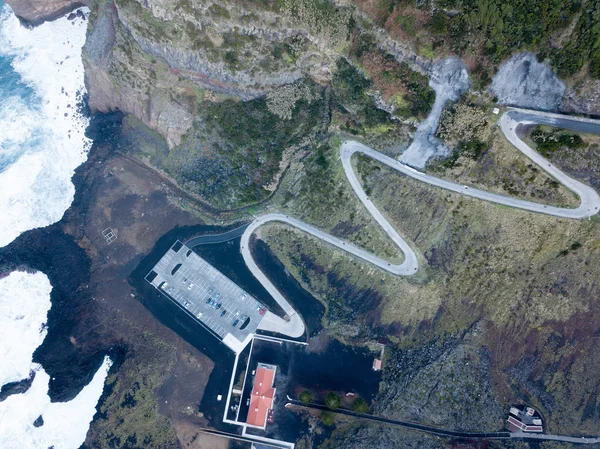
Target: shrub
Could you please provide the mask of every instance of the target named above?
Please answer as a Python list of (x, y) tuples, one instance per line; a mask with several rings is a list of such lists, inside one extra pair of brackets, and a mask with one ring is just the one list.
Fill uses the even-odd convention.
[(332, 409), (336, 409), (340, 407), (341, 403), (341, 397), (336, 394), (332, 392), (329, 392), (325, 400), (325, 404), (328, 408)]
[(561, 148), (565, 147), (571, 149), (575, 149), (582, 148), (585, 144), (579, 135), (555, 131), (547, 132), (539, 127), (537, 127), (531, 134), (532, 140), (536, 143), (538, 151), (543, 155), (547, 157)]
[(330, 411), (322, 411), (320, 417), (321, 417), (321, 421), (327, 426), (331, 426), (334, 424), (335, 420), (335, 414)]
[(359, 398), (356, 398), (352, 405), (352, 410), (357, 413), (365, 414), (369, 412), (369, 407), (367, 402), (362, 398), (358, 397)]
[(304, 402), (305, 403), (311, 403), (313, 400), (313, 396), (311, 392), (307, 390), (305, 390), (301, 392), (299, 396), (300, 401)]

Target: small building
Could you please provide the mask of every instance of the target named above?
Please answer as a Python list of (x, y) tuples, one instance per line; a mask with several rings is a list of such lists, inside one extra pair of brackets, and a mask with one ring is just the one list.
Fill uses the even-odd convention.
[[(263, 429), (265, 430), (270, 410), (272, 410), (276, 389), (273, 387), (276, 370), (276, 366), (259, 363), (255, 375), (253, 388), (250, 399), (248, 414), (246, 422), (248, 426)], [(273, 419), (271, 414), (271, 423)]]
[(499, 108), (493, 108), (493, 114), (498, 115), (500, 111)]
[(507, 421), (507, 427), (512, 432), (528, 432), (543, 433), (543, 428), (541, 417), (537, 411), (531, 407), (525, 406), (521, 407), (511, 407)]
[(373, 366), (373, 370), (378, 371), (380, 371), (382, 368), (382, 360), (380, 359), (374, 359)]

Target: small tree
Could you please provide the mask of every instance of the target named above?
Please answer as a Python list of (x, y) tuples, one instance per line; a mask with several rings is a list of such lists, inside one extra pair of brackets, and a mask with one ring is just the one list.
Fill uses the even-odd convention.
[(335, 420), (335, 414), (330, 411), (324, 410), (326, 411), (322, 411), (320, 416), (321, 418), (322, 423), (327, 426), (331, 426), (334, 424)]
[(341, 398), (336, 394), (332, 392), (329, 392), (325, 400), (325, 404), (328, 408), (332, 409), (336, 409), (340, 407), (341, 403)]
[(366, 401), (362, 398), (358, 397), (359, 398), (356, 398), (352, 405), (352, 410), (357, 413), (364, 414), (368, 413), (369, 411), (369, 407)]
[(301, 392), (299, 396), (300, 401), (301, 401), (305, 403), (309, 403), (313, 402), (313, 396), (311, 392), (307, 390), (305, 390)]

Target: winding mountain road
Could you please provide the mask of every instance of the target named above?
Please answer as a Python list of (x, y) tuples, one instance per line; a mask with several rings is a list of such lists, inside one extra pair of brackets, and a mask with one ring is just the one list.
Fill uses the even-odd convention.
[(351, 159), (354, 154), (359, 153), (374, 159), (401, 173), (427, 184), (474, 198), (524, 210), (563, 218), (582, 219), (596, 215), (600, 210), (600, 197), (594, 189), (571, 178), (536, 152), (517, 136), (517, 127), (522, 124), (542, 124), (590, 133), (600, 134), (600, 121), (543, 113), (535, 111), (511, 110), (502, 115), (499, 123), (501, 130), (509, 141), (525, 155), (554, 178), (576, 194), (581, 200), (580, 205), (574, 209), (551, 206), (515, 198), (470, 187), (423, 173), (394, 159), (356, 141), (347, 141), (342, 144), (340, 151), (344, 171), (356, 195), (375, 220), (406, 257), (400, 265), (392, 264), (369, 252), (297, 219), (280, 213), (271, 213), (256, 218), (243, 232), (241, 240), (241, 253), (248, 268), (285, 311), (287, 317), (283, 319), (268, 311), (260, 324), (259, 329), (283, 334), (295, 338), (301, 337), (305, 331), (304, 323), (292, 306), (259, 268), (251, 255), (249, 242), (252, 234), (261, 226), (270, 222), (279, 222), (288, 224), (354, 256), (395, 275), (408, 276), (416, 273), (418, 269), (418, 260), (414, 251), (371, 201), (362, 188), (354, 170)]

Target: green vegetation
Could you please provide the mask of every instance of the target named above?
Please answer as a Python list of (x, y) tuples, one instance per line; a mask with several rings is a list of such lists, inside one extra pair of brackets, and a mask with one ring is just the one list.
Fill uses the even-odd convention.
[(547, 131), (538, 126), (531, 133), (531, 138), (537, 146), (537, 149), (543, 156), (548, 157), (553, 153), (564, 147), (573, 150), (585, 147), (584, 142), (580, 136), (576, 134), (573, 134), (554, 129)]
[(583, 67), (587, 65), (589, 74), (595, 78), (600, 78), (600, 7), (596, 1), (588, 0), (581, 3), (575, 1), (571, 3), (571, 9), (580, 10), (580, 16), (573, 34), (563, 47), (557, 49), (553, 48), (548, 51), (553, 64), (557, 69), (560, 76), (569, 76), (575, 74)]
[(437, 137), (443, 140), (452, 151), (446, 158), (429, 161), (427, 170), (445, 178), (459, 183), (521, 198), (564, 207), (576, 207), (579, 199), (571, 192), (534, 164), (507, 141), (500, 131), (495, 127), (495, 123), (486, 107), (478, 103), (476, 98), (466, 95), (457, 102), (448, 105), (443, 112), (438, 130)]
[[(348, 182), (339, 161), (339, 139), (331, 138), (311, 150), (302, 160), (301, 171), (289, 174), (283, 181), (275, 199), (281, 210), (328, 231), (395, 262), (401, 262), (403, 257), (360, 203)], [(299, 276), (309, 283), (309, 278), (304, 275), (305, 261), (298, 257), (294, 262)], [(349, 315), (364, 307), (360, 299), (361, 295), (353, 295), (352, 300), (356, 300), (356, 307), (347, 306)], [(332, 296), (331, 301), (338, 302), (337, 296)], [(363, 301), (367, 305), (369, 301)]]
[(308, 404), (309, 403), (313, 402), (313, 396), (311, 392), (307, 390), (305, 390), (301, 392), (299, 396), (300, 401), (301, 401)]
[(382, 94), (383, 98), (395, 107), (394, 113), (400, 117), (422, 119), (427, 116), (435, 100), (435, 93), (428, 83), (428, 78), (410, 68), (406, 62), (399, 62), (390, 54), (385, 53), (377, 48), (374, 37), (369, 33), (356, 31), (353, 35), (352, 44), (350, 50), (350, 57), (358, 61), (367, 73), (370, 79), (369, 84), (366, 88), (373, 86)]
[(327, 0), (288, 0), (284, 2), (284, 7), (283, 11), (290, 16), (300, 25), (307, 28), (309, 32), (327, 43), (332, 48), (336, 48), (346, 42), (351, 21), (351, 11), (350, 7), (338, 6), (333, 1)]
[(332, 409), (336, 409), (340, 407), (341, 403), (341, 399), (339, 395), (338, 395), (333, 392), (329, 392), (326, 398), (325, 399), (325, 404), (328, 408)]
[(230, 14), (228, 10), (224, 7), (216, 3), (214, 3), (208, 8), (208, 12), (212, 15), (219, 17), (228, 19), (230, 18)]
[[(321, 97), (310, 103), (300, 99), (293, 108), (291, 120), (284, 120), (270, 112), (265, 97), (245, 102), (229, 99), (219, 102), (201, 102), (198, 106), (194, 132), (190, 134), (180, 147), (171, 150), (164, 168), (185, 188), (209, 200), (213, 205), (223, 208), (237, 207), (262, 200), (271, 193), (263, 186), (268, 185), (280, 168), (280, 163), (284, 150), (311, 140), (327, 126), (326, 104)], [(319, 96), (319, 87), (314, 86), (315, 90)]]
[[(573, 134), (553, 128), (540, 126), (533, 129), (529, 137), (538, 151), (568, 174), (573, 177), (592, 186), (600, 191), (600, 140), (597, 136), (584, 134)], [(591, 220), (598, 219), (595, 215)]]
[(394, 126), (388, 113), (376, 107), (375, 101), (369, 94), (372, 84), (360, 71), (351, 65), (345, 59), (340, 58), (337, 65), (337, 69), (333, 79), (334, 100), (337, 110), (341, 113), (345, 120), (342, 128), (351, 134), (360, 135), (368, 134), (368, 129), (382, 125)]
[(335, 422), (335, 413), (334, 413), (330, 411), (325, 410), (321, 411), (320, 416), (322, 423), (327, 426), (333, 426)]
[(403, 40), (413, 40), (416, 48), (425, 48), (434, 52), (455, 53), (461, 56), (478, 55), (479, 63), (475, 69), (476, 83), (480, 88), (487, 84), (497, 64), (515, 52), (527, 50), (536, 52), (539, 59), (549, 58), (561, 77), (570, 76), (587, 66), (590, 76), (600, 78), (600, 9), (596, 0), (444, 0), (433, 2), (425, 1), (416, 3), (410, 0), (381, 1), (368, 9), (379, 25), (386, 27), (390, 33)]
[(369, 406), (367, 402), (362, 398), (358, 397), (354, 401), (352, 405), (352, 410), (357, 413), (363, 414), (367, 414), (369, 411)]
[[(328, 440), (318, 447), (321, 449), (362, 449), (373, 448), (416, 449), (451, 449), (456, 447), (456, 441), (437, 437), (395, 426), (377, 424), (356, 420), (348, 425), (338, 425)], [(496, 445), (492, 440), (486, 448), (493, 449), (526, 449), (520, 446)]]
[(484, 151), (489, 147), (485, 142), (474, 140), (466, 142), (462, 141), (453, 149), (451, 154), (440, 162), (441, 166), (447, 169), (456, 167), (459, 158), (464, 157), (475, 161), (479, 160)]
[[(485, 53), (497, 62), (508, 56), (518, 48), (529, 48), (538, 46), (547, 42), (552, 34), (565, 28), (580, 8), (580, 4), (576, 2), (565, 2), (561, 0), (467, 0), (462, 3), (462, 13), (455, 19), (450, 17), (441, 12), (433, 15), (431, 22), (433, 31), (450, 37), (457, 41), (467, 37), (471, 34), (478, 42), (485, 42)], [(460, 6), (458, 1), (448, 1), (450, 8)]]
[[(320, 298), (338, 297), (344, 300), (354, 295), (348, 291), (362, 292), (369, 277), (370, 286), (380, 294), (381, 303), (356, 315), (350, 324), (337, 319), (325, 322), (330, 332), (364, 342), (370, 335), (368, 330), (376, 326), (398, 345), (387, 361), (397, 374), (389, 378), (389, 399), (397, 401), (394, 409), (410, 413), (402, 398), (422, 404), (431, 399), (433, 405), (423, 412), (423, 420), (432, 419), (431, 411), (453, 425), (469, 419), (479, 425), (481, 407), (469, 405), (463, 398), (477, 388), (477, 394), (469, 394), (472, 400), (494, 404), (487, 387), (477, 380), (492, 378), (496, 382), (493, 393), (498, 389), (508, 395), (491, 416), (501, 425), (506, 405), (519, 398), (520, 386), (536, 381), (537, 389), (530, 394), (536, 402), (548, 399), (553, 414), (569, 415), (567, 426), (572, 429), (594, 429), (599, 415), (588, 415), (589, 389), (596, 384), (599, 353), (593, 351), (600, 316), (589, 312), (600, 292), (600, 287), (588, 281), (596, 276), (600, 262), (600, 229), (594, 221), (560, 220), (470, 199), (424, 185), (381, 166), (365, 177), (373, 201), (385, 212), (395, 229), (403, 233), (425, 259), (419, 274), (427, 279), (419, 283), (419, 278), (401, 279), (376, 271), (366, 277), (364, 265), (340, 256), (325, 245), (298, 234), (264, 228), (263, 237), (292, 274)], [(595, 324), (575, 343), (571, 343), (572, 329), (581, 329), (576, 323), (593, 318)], [(561, 362), (582, 376), (556, 376), (550, 367)], [(406, 394), (398, 400), (398, 378), (419, 389), (405, 388)], [(292, 259), (304, 260), (304, 273), (310, 284), (304, 283)], [(467, 329), (472, 329), (478, 338), (463, 342)], [(513, 346), (516, 337), (521, 341), (531, 338), (532, 345)], [(417, 356), (424, 359), (423, 365), (414, 363)], [(418, 378), (412, 375), (418, 370), (424, 371)], [(459, 405), (465, 413), (454, 413)], [(408, 353), (410, 348), (423, 354)], [(577, 356), (583, 349), (587, 357)], [(378, 397), (377, 407), (383, 406)]]
[[(401, 125), (392, 120), (387, 112), (377, 108), (375, 101), (369, 94), (372, 83), (360, 72), (341, 57), (331, 90), (324, 90), (317, 85), (302, 81), (311, 94), (294, 97), (293, 103), (285, 92), (271, 94), (267, 97), (244, 102), (231, 99), (217, 101), (205, 101), (195, 96), (196, 110), (194, 130), (187, 135), (182, 145), (171, 150), (166, 158), (157, 159), (159, 166), (176, 179), (182, 187), (201, 196), (218, 208), (234, 208), (260, 201), (269, 196), (272, 188), (267, 189), (282, 169), (280, 164), (286, 149), (313, 147), (305, 163), (311, 179), (318, 179), (318, 182), (303, 182), (303, 192), (312, 198), (323, 197), (326, 201), (314, 202), (314, 207), (327, 207), (333, 198), (328, 198), (337, 188), (325, 154), (331, 150), (326, 143), (315, 145), (316, 141), (328, 137), (327, 129), (330, 124), (330, 110), (344, 129), (356, 135), (375, 136), (388, 135), (394, 139)], [(291, 106), (290, 118), (281, 118)]]
[[(174, 449), (178, 447), (175, 432), (169, 420), (160, 413), (158, 403), (155, 395), (175, 361), (175, 350), (164, 341), (145, 332), (143, 339), (151, 350), (152, 355), (140, 348), (144, 355), (138, 354), (134, 357), (126, 359), (118, 372), (107, 379), (105, 390), (109, 394), (100, 406), (98, 416), (90, 432), (94, 432), (91, 448), (123, 448), (141, 445), (146, 448)], [(144, 360), (138, 364), (137, 360)]]

